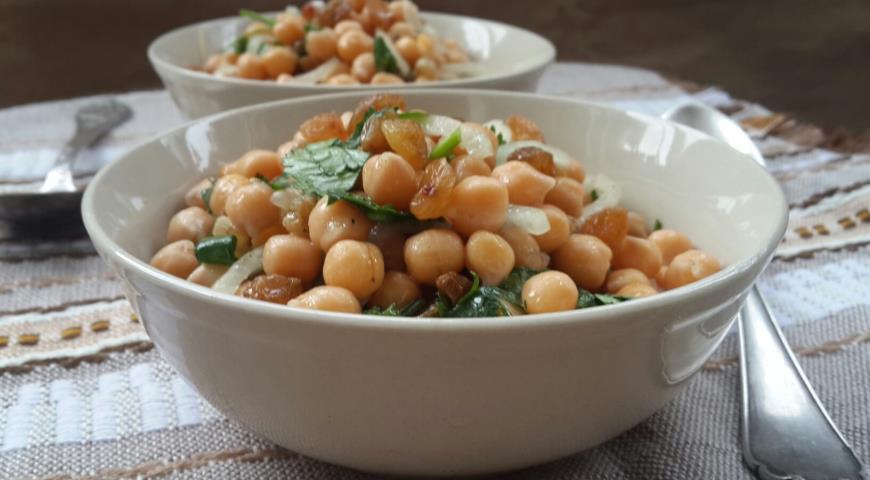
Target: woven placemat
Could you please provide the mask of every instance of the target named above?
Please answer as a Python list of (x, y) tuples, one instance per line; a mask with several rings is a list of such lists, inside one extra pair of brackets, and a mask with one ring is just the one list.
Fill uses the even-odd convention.
[[(61, 240), (45, 241), (0, 226), (0, 478), (299, 478), (312, 479), (377, 478), (320, 462), (280, 449), (237, 426), (211, 407), (162, 360), (124, 299), (120, 284), (95, 253), (88, 240), (67, 232)], [(752, 103), (734, 99), (721, 90), (666, 80), (653, 72), (614, 66), (556, 63), (540, 83), (543, 92), (593, 100), (655, 115), (690, 97), (718, 107), (742, 123), (755, 138), (787, 195), (791, 210), (788, 231), (773, 262), (759, 281), (818, 393), (862, 460), (870, 460), (870, 409), (866, 400), (870, 391), (870, 179), (870, 160), (857, 138), (827, 133)], [(738, 373), (735, 340), (729, 337), (680, 397), (642, 424), (604, 445), (560, 461), (510, 474), (506, 478), (583, 479), (643, 479), (752, 478), (742, 463), (738, 440)], [(0, 190), (35, 181), (45, 160), (21, 166), (29, 158), (51, 159), (72, 127), (68, 121), (75, 107), (87, 98), (0, 110)], [(182, 121), (164, 91), (119, 95), (135, 109), (137, 117), (86, 154), (79, 174), (86, 176), (131, 145)]]

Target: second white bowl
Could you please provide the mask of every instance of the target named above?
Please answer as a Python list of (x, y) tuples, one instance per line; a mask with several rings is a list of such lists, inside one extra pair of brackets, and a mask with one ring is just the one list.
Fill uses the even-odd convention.
[[(148, 57), (179, 109), (189, 117), (195, 118), (243, 106), (289, 98), (347, 91), (383, 90), (383, 85), (363, 85), (346, 87), (325, 85), (279, 84), (275, 82), (213, 76), (189, 67), (203, 65), (210, 55), (221, 51), (243, 32), (249, 20), (239, 17), (230, 17), (193, 24), (171, 31), (157, 38), (148, 48)], [(482, 88), (533, 92), (544, 70), (555, 58), (556, 50), (549, 40), (530, 31), (502, 23), (463, 16), (435, 13), (421, 13), (424, 22), (432, 26), (445, 38), (453, 39), (461, 44), (475, 61), (474, 69), (480, 71), (479, 75), (453, 80), (395, 86), (389, 86), (391, 90), (407, 90), (425, 88)]]

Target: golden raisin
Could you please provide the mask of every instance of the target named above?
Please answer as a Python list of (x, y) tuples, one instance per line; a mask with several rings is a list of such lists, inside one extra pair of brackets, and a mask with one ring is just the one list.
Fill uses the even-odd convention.
[(371, 116), (363, 126), (361, 133), (361, 148), (365, 151), (371, 153), (381, 153), (389, 150), (389, 145), (380, 126), (385, 119), (380, 116)]
[(389, 108), (404, 110), (406, 109), (406, 104), (404, 98), (398, 95), (394, 94), (381, 93), (365, 99), (357, 106), (348, 125), (348, 131), (354, 132), (357, 124), (365, 118), (369, 110), (379, 111)]
[(445, 212), (450, 200), (451, 193), (456, 182), (456, 175), (446, 159), (442, 158), (428, 164), (425, 168), (421, 177), (418, 190), (410, 203), (410, 211), (420, 220), (440, 218)]
[(540, 172), (550, 176), (556, 177), (556, 169), (552, 154), (540, 148), (529, 146), (520, 148), (514, 151), (507, 157), (507, 161), (519, 161), (527, 163)]
[(581, 227), (580, 233), (591, 235), (597, 237), (609, 246), (614, 251), (619, 250), (628, 233), (629, 226), (628, 219), (628, 211), (622, 208), (605, 208), (605, 209), (589, 217)]
[(512, 132), (512, 141), (531, 140), (543, 142), (544, 138), (540, 128), (532, 121), (520, 115), (511, 115), (505, 119), (505, 122)]
[(350, 18), (353, 8), (348, 0), (330, 0), (321, 12), (317, 15), (318, 24), (322, 27), (332, 27), (340, 21)]
[(277, 274), (270, 274), (268, 275), (260, 275), (251, 280), (244, 282), (239, 286), (238, 293), (245, 298), (250, 298), (273, 303), (285, 304), (302, 293), (303, 289), (302, 281), (298, 278), (294, 277), (288, 277)]
[(401, 156), (417, 170), (421, 170), (425, 165), (428, 155), (428, 149), (425, 134), (421, 126), (416, 121), (395, 118), (393, 119), (385, 119), (380, 124), (380, 128), (386, 141), (394, 152)]
[(340, 117), (336, 113), (332, 112), (317, 115), (309, 119), (302, 124), (299, 129), (300, 132), (308, 143), (313, 143), (338, 138), (345, 139), (347, 135)]
[(436, 287), (438, 291), (449, 299), (453, 305), (459, 300), (471, 289), (472, 283), (469, 279), (455, 272), (447, 272), (436, 278)]

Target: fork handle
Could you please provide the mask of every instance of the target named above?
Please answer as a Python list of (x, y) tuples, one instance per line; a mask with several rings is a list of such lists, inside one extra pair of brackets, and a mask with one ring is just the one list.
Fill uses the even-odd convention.
[(744, 457), (748, 465), (762, 479), (828, 480), (835, 479), (866, 480), (862, 465), (827, 413), (804, 375), (759, 290), (753, 285), (739, 316), (740, 358), (742, 397), (742, 434)]

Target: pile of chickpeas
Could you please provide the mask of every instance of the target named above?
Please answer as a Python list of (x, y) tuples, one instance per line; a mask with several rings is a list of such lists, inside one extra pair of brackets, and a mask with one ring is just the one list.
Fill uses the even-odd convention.
[[(171, 218), (166, 237), (167, 244), (152, 257), (153, 267), (208, 287), (227, 271), (227, 265), (200, 264), (194, 255), (195, 243), (210, 235), (234, 235), (237, 257), (262, 246), (262, 272), (238, 286), (237, 295), (304, 308), (359, 313), (365, 308), (403, 307), (420, 299), (431, 302), (446, 280), (468, 280), (474, 271), (483, 285), (498, 285), (518, 266), (540, 271), (523, 284), (522, 301), (527, 314), (575, 309), (580, 289), (636, 298), (690, 284), (721, 269), (715, 257), (695, 248), (685, 234), (667, 228), (651, 231), (641, 214), (618, 207), (605, 208), (584, 218), (583, 211), (596, 201), (584, 185), (585, 171), (578, 160), (555, 165), (551, 153), (533, 146), (515, 150), (500, 166), (494, 163), (499, 141), (490, 130), (474, 122), (463, 123), (471, 132), (489, 132), (482, 147), (472, 151), (458, 144), (447, 157), (429, 161), (429, 154), (441, 138), (426, 133), (419, 123), (396, 115), (408, 109), (402, 96), (381, 93), (362, 102), (354, 111), (320, 114), (303, 123), (293, 139), (274, 150), (252, 150), (222, 168), (219, 177), (198, 182), (185, 197), (185, 207)], [(334, 139), (345, 140), (365, 121), (360, 149), (370, 153), (353, 190), (380, 205), (390, 205), (415, 217), (413, 221), (375, 222), (361, 208), (342, 200), (331, 202), (290, 187), (275, 192), (268, 182), (284, 173), (283, 156), (310, 143)], [(536, 207), (545, 213), (550, 229), (536, 236), (507, 219), (510, 204)], [(517, 114), (503, 120), (515, 140), (544, 141), (543, 134), (534, 122)], [(366, 118), (365, 112), (374, 110), (387, 113)]]
[[(233, 51), (212, 55), (203, 67), (204, 71), (216, 75), (258, 80), (269, 80), (281, 83), (293, 82), (294, 76), (309, 71), (333, 59), (339, 60), (321, 82), (328, 85), (385, 84), (400, 84), (408, 81), (427, 82), (439, 79), (443, 65), (469, 62), (469, 58), (464, 49), (455, 41), (438, 37), (432, 29), (423, 25), (419, 17), (417, 6), (409, 0), (396, 0), (388, 3), (382, 0), (332, 0), (326, 4), (316, 1), (307, 2), (300, 10), (287, 11), (278, 15), (273, 26), (256, 20), (247, 26), (245, 36), (249, 39), (257, 39), (257, 45), (264, 44), (264, 48), (240, 53)], [(377, 71), (374, 53), (374, 36), (376, 31), (384, 31), (393, 43), (395, 50), (412, 69), (407, 79), (388, 71)]]

